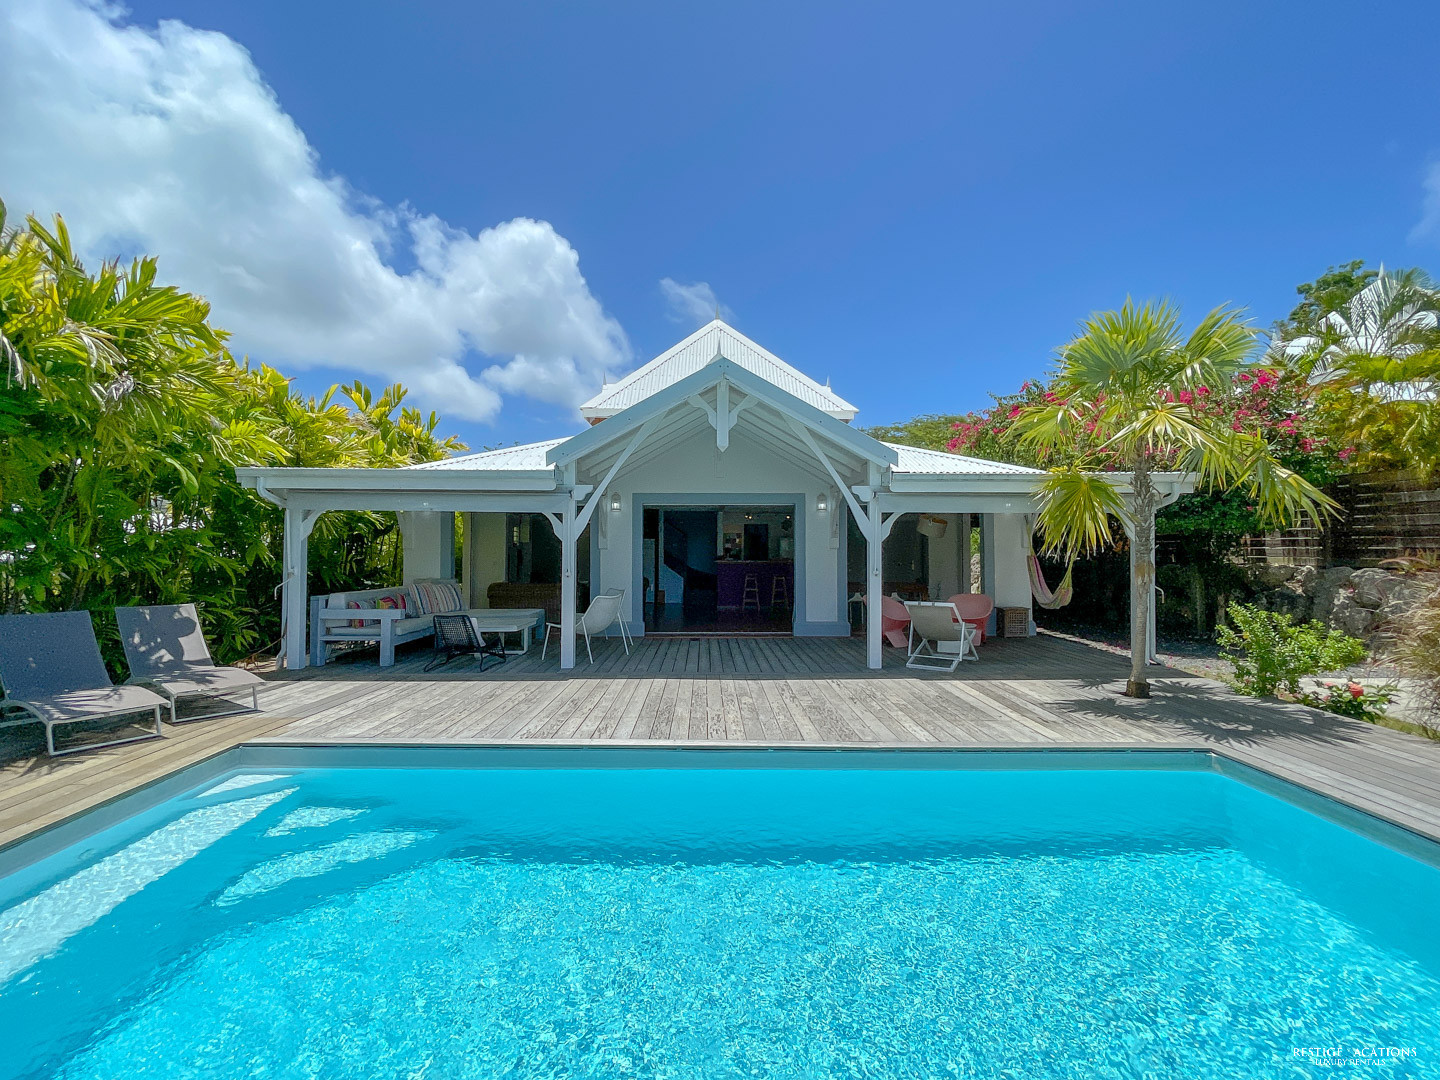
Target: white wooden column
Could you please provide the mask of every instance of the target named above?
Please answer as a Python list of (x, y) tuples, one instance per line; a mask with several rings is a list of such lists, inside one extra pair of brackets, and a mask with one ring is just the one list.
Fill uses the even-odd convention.
[(573, 669), (575, 662), (575, 645), (577, 586), (577, 564), (576, 509), (573, 498), (560, 518), (560, 537), (562, 545), (560, 659), (561, 670)]
[(960, 582), (959, 593), (970, 593), (974, 592), (972, 579), (971, 516), (968, 512), (957, 515), (958, 534), (957, 539)]
[(308, 598), (308, 538), (320, 511), (286, 507), (284, 511), (284, 526), (282, 568), (282, 634), (285, 668), (293, 670), (307, 666), (308, 656), (306, 637)]
[(881, 633), (883, 577), (882, 572), (882, 548), (883, 540), (879, 499), (872, 498), (868, 507), (866, 534), (867, 550), (866, 590), (867, 606), (867, 667), (876, 671), (882, 667), (882, 644)]

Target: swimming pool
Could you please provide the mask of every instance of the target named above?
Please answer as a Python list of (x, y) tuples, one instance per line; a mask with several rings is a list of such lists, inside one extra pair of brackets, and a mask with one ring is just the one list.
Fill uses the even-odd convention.
[(620, 751), (333, 752), (278, 749), (225, 758), (42, 842), (67, 845), (22, 868), (40, 849), (11, 851), (0, 887), (0, 1075), (23, 1077), (751, 1077), (1170, 1077), (1423, 1076), (1440, 1074), (1440, 876), (1423, 841), (1394, 851), (1383, 826), (1342, 827), (1348, 813), (1205, 754), (1035, 754)]

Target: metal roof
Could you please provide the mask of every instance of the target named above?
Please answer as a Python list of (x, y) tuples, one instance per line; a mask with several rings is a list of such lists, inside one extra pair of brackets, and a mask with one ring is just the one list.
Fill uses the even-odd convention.
[(617, 382), (610, 384), (581, 406), (581, 414), (588, 418), (611, 416), (700, 370), (719, 356), (731, 361), (809, 405), (839, 419), (852, 420), (858, 410), (826, 386), (821, 385), (761, 347), (722, 321), (715, 320)]
[(1006, 463), (968, 457), (951, 453), (895, 444), (884, 444), (899, 453), (899, 460), (893, 468), (893, 472), (929, 475), (1003, 475), (1042, 474), (1042, 470)]
[(552, 468), (546, 459), (547, 451), (569, 440), (573, 436), (568, 437), (512, 446), (407, 466), (410, 470), (464, 470), (487, 471), (542, 470)]

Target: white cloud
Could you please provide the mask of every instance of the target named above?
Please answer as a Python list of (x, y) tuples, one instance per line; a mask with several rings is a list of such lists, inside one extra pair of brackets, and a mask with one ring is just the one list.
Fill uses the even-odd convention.
[(660, 287), (669, 308), (671, 319), (678, 323), (687, 323), (700, 326), (718, 317), (730, 319), (730, 310), (719, 303), (712, 287), (706, 281), (685, 285), (667, 277), (660, 280)]
[[(587, 288), (575, 249), (547, 223), (520, 217), (471, 235), (406, 205), (391, 208), (356, 192), (340, 177), (323, 175), (316, 154), (239, 44), (224, 35), (166, 20), (153, 31), (126, 24), (121, 10), (72, 0), (0, 0), (0, 100), (8, 103), (0, 145), (0, 193), (13, 215), (62, 213), (87, 259), (142, 251), (160, 256), (162, 278), (209, 297), (217, 324), (232, 330), (236, 349), (284, 367), (334, 367), (408, 383), (421, 403), (469, 419), (489, 419), (500, 409), (502, 394), (521, 393), (560, 404), (579, 404), (630, 360), (627, 337)], [(403, 247), (416, 268), (400, 274), (386, 260)]]
[(1424, 194), (1421, 219), (1413, 228), (1410, 235), (1411, 241), (1434, 240), (1440, 239), (1440, 161), (1430, 166), (1423, 182)]

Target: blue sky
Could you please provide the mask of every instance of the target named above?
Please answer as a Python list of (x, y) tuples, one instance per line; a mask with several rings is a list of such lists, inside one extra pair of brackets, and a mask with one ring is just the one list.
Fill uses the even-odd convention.
[[(1131, 295), (1172, 297), (1193, 317), (1219, 303), (1241, 304), (1263, 325), (1294, 305), (1294, 285), (1350, 258), (1435, 268), (1440, 249), (1439, 5), (1314, 3), (523, 5), (262, 2), (133, 3), (129, 14), (95, 21), (94, 47), (223, 90), (250, 78), (216, 38), (155, 34), (158, 20), (219, 32), (248, 53), (280, 116), (289, 115), (324, 182), (344, 179), (345, 200), (364, 228), (398, 215), (401, 239), (375, 243), (406, 295), (392, 318), (337, 346), (335, 332), (260, 315), (264, 295), (227, 293), (237, 278), (266, 280), (284, 271), (245, 265), (210, 285), (205, 269), (228, 258), (154, 223), (170, 210), (162, 199), (86, 232), (95, 248), (149, 245), (216, 299), (216, 320), (236, 329), (238, 344), (318, 389), (357, 372), (373, 383), (389, 374), (419, 384), (424, 402), (474, 446), (543, 438), (575, 427), (576, 385), (643, 362), (694, 327), (660, 283), (707, 284), (740, 330), (820, 380), (827, 378), (861, 409), (860, 424), (984, 403), (1045, 368), (1079, 318)], [(510, 294), (513, 262), (470, 240), (518, 218), (548, 223), (525, 235), (532, 284)], [(23, 183), (27, 206), (62, 211), (73, 224), (96, 196), (56, 173)], [(245, 130), (236, 146), (216, 148), (214, 172), (263, 169), (267, 144), (231, 115), (217, 129)], [(433, 346), (461, 344), (442, 369), (404, 354), (432, 320), (455, 322)], [(286, 289), (324, 305), (326, 278), (343, 254), (295, 279)], [(177, 170), (211, 147), (194, 130), (207, 116), (176, 127)], [(298, 233), (263, 209), (240, 231), (267, 243)], [(404, 223), (423, 217), (447, 238), (437, 264)], [(491, 289), (501, 325), (470, 319), (466, 290)], [(418, 263), (446, 287), (407, 297)], [(49, 26), (29, 29), (29, 50), (41, 52)], [(145, 191), (167, 190), (162, 177), (136, 178)], [(503, 227), (491, 246), (521, 242)], [(564, 309), (564, 334), (545, 336)]]

